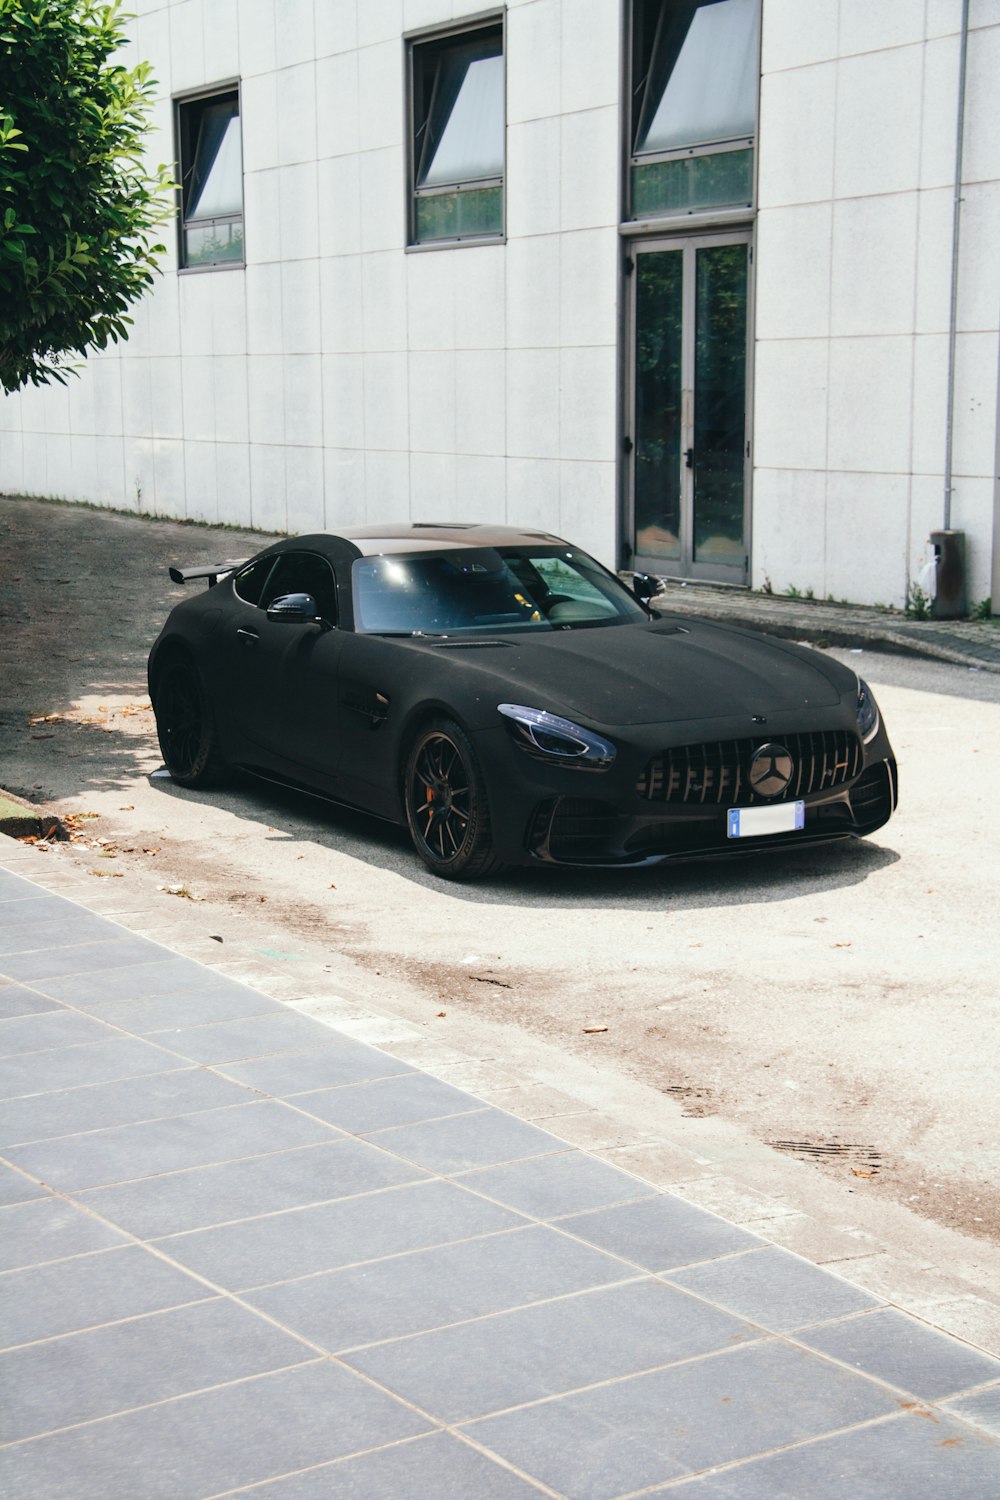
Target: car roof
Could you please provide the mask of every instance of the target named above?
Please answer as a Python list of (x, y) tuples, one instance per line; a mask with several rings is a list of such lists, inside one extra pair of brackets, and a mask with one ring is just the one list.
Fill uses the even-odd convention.
[(484, 524), (406, 522), (402, 523), (343, 528), (337, 535), (354, 544), (362, 555), (381, 555), (389, 553), (453, 548), (549, 545), (566, 545), (562, 538), (547, 532)]

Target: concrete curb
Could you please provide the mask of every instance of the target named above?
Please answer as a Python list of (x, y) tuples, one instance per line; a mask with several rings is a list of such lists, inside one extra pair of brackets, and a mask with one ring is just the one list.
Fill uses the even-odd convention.
[(33, 837), (63, 841), (69, 840), (70, 833), (60, 817), (44, 810), (0, 788), (0, 833), (15, 839), (29, 838)]

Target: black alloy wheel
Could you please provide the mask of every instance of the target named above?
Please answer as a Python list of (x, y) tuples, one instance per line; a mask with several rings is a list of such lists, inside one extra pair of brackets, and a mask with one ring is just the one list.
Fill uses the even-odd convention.
[(473, 879), (493, 872), (501, 866), (493, 852), (488, 805), (474, 750), (465, 732), (453, 721), (441, 718), (425, 725), (411, 745), (405, 772), (405, 811), (414, 846), (430, 870), (444, 878)]
[(185, 657), (177, 656), (170, 660), (161, 671), (155, 692), (154, 707), (159, 743), (165, 764), (173, 780), (182, 785), (192, 787), (209, 785), (221, 779), (227, 767), (218, 747), (215, 724), (200, 675), (192, 662)]

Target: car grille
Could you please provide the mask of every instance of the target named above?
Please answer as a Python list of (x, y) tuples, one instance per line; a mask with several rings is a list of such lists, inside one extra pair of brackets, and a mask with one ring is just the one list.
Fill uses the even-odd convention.
[[(745, 806), (772, 800), (755, 793), (747, 778), (752, 757), (763, 741), (749, 739), (717, 741), (671, 748), (654, 757), (641, 772), (636, 785), (638, 795), (651, 802)], [(857, 777), (863, 760), (859, 737), (848, 731), (824, 731), (781, 736), (780, 743), (790, 752), (794, 765), (791, 781), (781, 795), (784, 800), (800, 798), (839, 786)]]
[(536, 853), (560, 861), (584, 860), (598, 857), (605, 852), (616, 815), (614, 809), (607, 804), (596, 800), (564, 797), (544, 802), (536, 808), (528, 831), (528, 846)]
[(850, 794), (852, 812), (856, 824), (863, 829), (874, 829), (887, 821), (894, 808), (894, 788), (892, 776), (887, 763), (878, 763), (868, 768), (852, 788)]

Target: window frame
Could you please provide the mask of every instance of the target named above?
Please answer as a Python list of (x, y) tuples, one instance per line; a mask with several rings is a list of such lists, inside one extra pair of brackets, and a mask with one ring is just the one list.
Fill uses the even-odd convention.
[[(638, 151), (636, 142), (644, 100), (636, 100), (638, 30), (637, 13), (644, 0), (624, 0), (625, 14), (624, 36), (625, 106), (623, 111), (624, 157), (622, 176), (623, 230), (627, 232), (632, 226), (661, 221), (689, 222), (731, 221), (753, 213), (756, 204), (760, 107), (760, 59), (762, 24), (762, 3), (757, 0), (757, 84), (754, 100), (754, 123), (752, 132), (700, 141), (696, 140), (666, 148)], [(651, 210), (636, 214), (634, 174), (637, 168), (675, 161), (698, 159), (746, 150), (750, 152), (750, 196), (733, 202)], [(661, 0), (665, 7), (671, 1)]]
[[(406, 163), (406, 219), (405, 242), (407, 252), (455, 248), (459, 246), (494, 245), (506, 242), (507, 108), (507, 53), (506, 8), (475, 13), (441, 25), (404, 33), (405, 120), (407, 136)], [(502, 65), (503, 157), (500, 173), (486, 178), (474, 178), (420, 188), (417, 184), (418, 162), (416, 105), (419, 93), (416, 71), (420, 47), (453, 41), (457, 44), (474, 39), (477, 32), (498, 30)], [(418, 238), (417, 213), (419, 201), (458, 191), (500, 187), (501, 222), (499, 230), (429, 239)]]
[[(178, 274), (187, 274), (245, 269), (246, 263), (246, 205), (242, 123), (243, 114), (241, 80), (236, 77), (173, 96), (175, 163), (178, 184), (176, 196), (177, 220)], [(235, 96), (240, 132), (241, 162), (241, 207), (239, 213), (214, 215), (201, 219), (186, 219), (184, 211), (185, 187), (185, 165), (190, 172), (194, 164), (193, 160), (184, 161), (192, 156), (189, 127), (183, 115), (190, 106), (223, 100)], [(186, 235), (189, 228), (217, 225), (239, 224), (243, 233), (243, 252), (241, 257), (217, 261), (187, 263)]]

